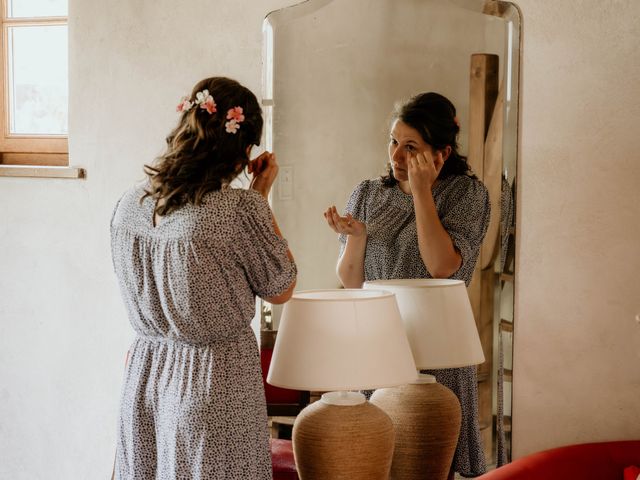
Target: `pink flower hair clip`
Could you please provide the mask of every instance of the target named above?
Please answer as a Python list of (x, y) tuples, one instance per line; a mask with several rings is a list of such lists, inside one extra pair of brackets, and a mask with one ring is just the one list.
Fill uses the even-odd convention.
[(216, 104), (213, 98), (209, 93), (210, 92), (206, 89), (199, 92), (197, 92), (195, 100), (191, 102), (188, 97), (182, 97), (179, 103), (175, 110), (180, 113), (188, 111), (196, 105), (199, 105), (199, 108), (207, 111), (211, 115), (217, 111)]
[[(206, 111), (211, 115), (217, 112), (217, 106), (212, 96), (207, 89), (197, 92), (193, 101), (190, 101), (189, 97), (182, 97), (175, 110), (180, 113), (186, 112), (190, 110), (195, 106), (199, 106), (199, 108)], [(238, 106), (228, 109), (226, 116), (225, 128), (227, 133), (236, 134), (241, 124), (245, 119), (242, 107)]]
[(189, 101), (188, 97), (185, 96), (180, 99), (180, 103), (176, 106), (176, 112), (182, 112), (187, 111), (191, 109), (194, 103)]
[(228, 110), (226, 118), (228, 120), (225, 124), (226, 132), (236, 134), (238, 129), (240, 128), (240, 123), (244, 121), (245, 117), (243, 114), (243, 107), (237, 106)]
[(453, 120), (455, 124), (459, 129), (460, 127), (460, 122), (457, 116), (454, 116)]
[(196, 98), (195, 103), (199, 105), (201, 109), (206, 110), (209, 114), (213, 114), (217, 111), (216, 106), (216, 102), (215, 104), (213, 97), (209, 93), (207, 89), (196, 93)]

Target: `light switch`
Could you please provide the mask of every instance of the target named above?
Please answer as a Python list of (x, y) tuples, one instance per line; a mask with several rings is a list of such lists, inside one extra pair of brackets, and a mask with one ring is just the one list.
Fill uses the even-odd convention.
[(279, 200), (293, 200), (293, 166), (281, 166), (279, 170), (279, 186), (278, 190), (279, 194)]

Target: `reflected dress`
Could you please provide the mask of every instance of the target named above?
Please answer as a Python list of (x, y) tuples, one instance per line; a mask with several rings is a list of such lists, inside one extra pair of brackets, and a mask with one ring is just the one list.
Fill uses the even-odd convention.
[[(401, 191), (398, 185), (386, 188), (380, 179), (362, 181), (353, 191), (344, 212), (350, 213), (358, 220), (366, 224), (367, 238), (364, 266), (364, 281), (412, 278), (431, 278), (419, 254), (413, 197)], [(481, 181), (464, 175), (451, 175), (435, 183), (433, 190), (433, 196), (440, 221), (451, 237), (462, 258), (462, 266), (449, 278), (463, 280), (468, 285), (471, 280), (482, 242), (489, 223), (490, 207), (488, 193)], [(453, 462), (453, 469), (464, 476), (471, 477), (484, 473), (486, 465), (478, 423), (478, 399), (476, 366), (469, 367), (422, 371), (434, 375), (438, 382), (450, 388), (459, 398), (462, 409), (462, 421), (461, 430)], [(340, 235), (342, 251), (347, 237)]]
[(206, 194), (201, 205), (186, 205), (164, 217), (157, 227), (153, 226), (154, 200), (149, 197), (140, 202), (145, 187), (141, 185), (126, 192), (115, 209), (111, 224), (111, 242), (114, 267), (130, 322), (137, 335), (131, 347), (121, 400), (115, 473), (115, 478), (124, 480), (173, 479), (208, 480), (253, 479), (268, 480), (272, 478), (268, 439), (267, 417), (257, 342), (250, 325), (255, 313), (255, 296), (270, 297), (284, 292), (296, 278), (296, 266), (287, 256), (287, 242), (274, 233), (270, 208), (265, 200), (256, 191), (226, 188)]

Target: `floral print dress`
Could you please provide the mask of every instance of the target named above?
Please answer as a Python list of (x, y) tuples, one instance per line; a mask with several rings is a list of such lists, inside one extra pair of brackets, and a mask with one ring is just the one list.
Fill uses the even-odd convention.
[(122, 480), (178, 479), (203, 480), (253, 479), (268, 480), (272, 478), (265, 402), (257, 342), (250, 325), (255, 313), (255, 296), (270, 297), (284, 292), (296, 278), (296, 266), (287, 256), (287, 242), (274, 233), (270, 208), (265, 200), (256, 191), (226, 188), (207, 194), (200, 205), (187, 205), (163, 218), (157, 226), (153, 226), (154, 202), (149, 196), (141, 202), (145, 187), (141, 185), (126, 192), (115, 209), (111, 224), (111, 239), (113, 263), (130, 323), (137, 334), (130, 349), (121, 399), (115, 477)]
[[(386, 188), (380, 179), (362, 181), (352, 193), (344, 211), (367, 225), (367, 240), (364, 264), (365, 281), (410, 278), (431, 278), (419, 254), (413, 197), (401, 191), (398, 185)], [(471, 280), (482, 242), (489, 224), (490, 206), (488, 193), (482, 182), (465, 175), (452, 175), (434, 184), (433, 195), (440, 220), (462, 257), (462, 266), (449, 278), (463, 280), (468, 285)], [(424, 371), (435, 376), (438, 382), (450, 388), (459, 398), (462, 409), (462, 426), (453, 462), (453, 469), (468, 478), (484, 473), (486, 466), (479, 429), (478, 414), (478, 399), (476, 366)], [(345, 248), (346, 236), (340, 235), (341, 249)]]

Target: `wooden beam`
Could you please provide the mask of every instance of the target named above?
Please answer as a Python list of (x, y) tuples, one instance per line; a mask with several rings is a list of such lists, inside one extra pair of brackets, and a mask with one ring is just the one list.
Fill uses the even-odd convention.
[(490, 15), (499, 17), (503, 17), (505, 12), (509, 9), (509, 3), (507, 2), (495, 0), (486, 0), (483, 9), (483, 14)]
[(501, 234), (500, 225), (501, 215), (503, 152), (504, 112), (504, 90), (502, 87), (495, 102), (484, 145), (483, 177), (482, 179), (488, 191), (491, 208), (490, 223), (483, 243), (479, 261), (481, 269), (489, 268), (494, 262), (500, 252), (501, 240)]
[[(469, 140), (468, 161), (471, 168), (481, 181), (485, 182), (485, 177), (495, 183), (496, 162), (500, 160), (497, 183), (498, 203), (500, 198), (501, 149), (499, 153), (493, 140), (497, 140), (497, 136), (490, 127), (498, 94), (498, 77), (499, 69), (498, 56), (491, 54), (475, 54), (471, 56), (470, 75), (469, 124)], [(493, 389), (492, 373), (493, 369), (493, 337), (494, 293), (496, 282), (496, 276), (491, 263), (482, 255), (482, 249), (468, 291), (486, 362), (478, 366), (479, 379), (488, 377), (489, 381), (481, 381), (478, 385), (478, 411), (485, 456), (490, 463), (493, 449), (493, 413), (492, 409)], [(495, 192), (495, 186), (487, 186), (492, 207), (492, 196)], [(492, 237), (490, 244), (495, 248), (495, 241)], [(487, 145), (487, 134), (491, 131), (489, 141)], [(492, 210), (491, 218), (496, 214)], [(498, 152), (500, 158), (495, 157)]]
[(489, 54), (474, 54), (471, 56), (470, 75), (469, 124), (469, 143), (468, 158), (469, 164), (476, 175), (481, 179), (483, 178), (484, 146), (487, 133), (491, 119), (498, 92), (498, 86), (499, 60), (497, 55)]

